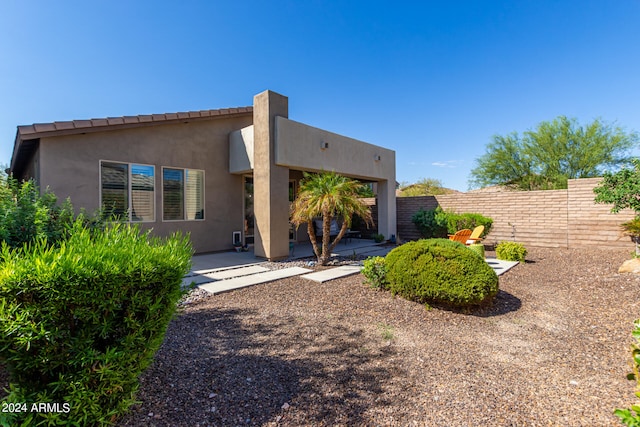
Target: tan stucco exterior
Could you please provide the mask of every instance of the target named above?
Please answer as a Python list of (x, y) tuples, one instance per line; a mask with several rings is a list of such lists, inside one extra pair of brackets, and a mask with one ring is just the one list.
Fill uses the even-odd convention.
[[(74, 205), (92, 211), (100, 208), (100, 160), (151, 165), (155, 167), (155, 221), (141, 223), (142, 228), (153, 228), (155, 234), (165, 236), (177, 230), (190, 233), (194, 248), (198, 252), (220, 250), (230, 245), (232, 230), (242, 230), (242, 181), (240, 177), (228, 173), (228, 136), (231, 131), (245, 126), (253, 119), (248, 117), (215, 120), (203, 122), (171, 124), (75, 135), (66, 135), (41, 139), (39, 151), (40, 165), (40, 182), (61, 197), (70, 196)], [(205, 171), (205, 219), (192, 221), (162, 221), (162, 167), (198, 169)]]
[(331, 171), (354, 178), (378, 182), (378, 232), (387, 237), (396, 234), (395, 173), (395, 152), (391, 150), (340, 135), (290, 120), (284, 117), (277, 117), (275, 127), (277, 137), (275, 150), (276, 164), (299, 170), (312, 171)]
[[(296, 122), (288, 119), (288, 98), (268, 90), (255, 96), (253, 106), (236, 109), (148, 116), (142, 116), (30, 125), (18, 128), (11, 168), (18, 179), (35, 178), (42, 188), (48, 187), (61, 199), (70, 197), (75, 207), (93, 211), (101, 206), (100, 161), (147, 165), (154, 166), (155, 220), (141, 223), (141, 228), (152, 228), (155, 235), (166, 236), (175, 231), (190, 233), (196, 253), (231, 249), (233, 231), (244, 231), (244, 178), (252, 174), (254, 183), (255, 255), (271, 259), (285, 258), (289, 253), (289, 181), (300, 181), (303, 171), (333, 170), (344, 175), (378, 183), (378, 231), (386, 236), (395, 235), (395, 155), (393, 151)], [(163, 221), (162, 173), (163, 167), (203, 170), (205, 176), (204, 219), (177, 221)], [(298, 238), (306, 233), (298, 231)]]

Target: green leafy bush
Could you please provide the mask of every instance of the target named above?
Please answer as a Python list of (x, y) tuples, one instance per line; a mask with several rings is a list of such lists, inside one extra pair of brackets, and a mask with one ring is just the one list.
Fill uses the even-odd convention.
[(484, 230), (481, 236), (483, 238), (491, 231), (493, 220), (478, 213), (459, 213), (444, 211), (440, 206), (432, 210), (425, 210), (421, 208), (417, 213), (413, 215), (412, 220), (419, 230), (423, 238), (445, 238), (449, 234), (453, 234), (457, 231), (463, 229), (472, 229), (480, 225), (484, 225)]
[[(5, 243), (12, 248), (16, 248), (40, 238), (46, 238), (49, 244), (54, 245), (69, 237), (69, 231), (76, 218), (73, 207), (69, 199), (58, 205), (56, 196), (47, 189), (42, 195), (34, 181), (20, 182), (10, 177), (0, 176), (0, 241)], [(86, 225), (97, 228), (102, 227), (104, 222), (99, 213), (90, 218), (83, 214), (80, 216)]]
[[(635, 340), (631, 347), (632, 355), (632, 366), (633, 372), (627, 375), (627, 379), (631, 380), (636, 382), (636, 397), (640, 397), (640, 334), (640, 318), (634, 322), (634, 328), (632, 335)], [(630, 409), (615, 409), (614, 414), (620, 419), (622, 423), (630, 427), (635, 427), (640, 426), (640, 405), (632, 405)]]
[(385, 236), (381, 234), (373, 234), (373, 240), (377, 243), (382, 243), (380, 242), (384, 241)]
[(462, 213), (460, 214), (452, 212), (445, 212), (445, 216), (447, 224), (447, 229), (449, 234), (454, 234), (456, 231), (464, 229), (470, 229), (472, 230), (476, 227), (481, 225), (485, 227), (481, 236), (483, 238), (491, 231), (493, 220), (490, 218), (477, 213)]
[(368, 279), (364, 282), (371, 285), (371, 287), (379, 289), (385, 289), (388, 283), (386, 279), (386, 271), (385, 258), (377, 256), (378, 257), (370, 257), (365, 260), (363, 264), (362, 274)]
[(627, 222), (622, 223), (621, 227), (625, 233), (629, 235), (635, 244), (635, 251), (632, 255), (636, 258), (640, 258), (640, 216), (636, 216), (631, 220)]
[(10, 374), (10, 393), (5, 402), (24, 402), (29, 406), (36, 402), (68, 403), (68, 412), (0, 414), (5, 425), (103, 425), (111, 423), (133, 403), (140, 373), (149, 365), (162, 340), (181, 294), (181, 279), (188, 270), (192, 253), (188, 239), (175, 235), (165, 240), (151, 237), (148, 232), (141, 234), (137, 228), (117, 223), (101, 231), (91, 231), (76, 220), (66, 240), (53, 247), (43, 238), (14, 251), (5, 243), (1, 249), (4, 262), (0, 264), (0, 358), (5, 362)]
[(479, 243), (480, 244), (472, 244), (468, 246), (469, 249), (478, 255), (481, 259), (485, 260), (485, 249), (483, 244)]
[(420, 303), (438, 303), (461, 307), (481, 304), (493, 298), (498, 293), (498, 277), (490, 266), (476, 254), (460, 243), (444, 239), (430, 239), (407, 243), (392, 250), (386, 257), (388, 288), (392, 293)]
[(512, 242), (505, 241), (498, 244), (495, 249), (496, 253), (496, 257), (501, 260), (514, 261), (525, 262), (525, 258), (527, 254), (526, 248), (520, 243)]
[(423, 238), (443, 238), (447, 236), (447, 225), (446, 214), (439, 206), (435, 209), (429, 210), (425, 210), (421, 208), (412, 217), (412, 221), (416, 226), (420, 232)]

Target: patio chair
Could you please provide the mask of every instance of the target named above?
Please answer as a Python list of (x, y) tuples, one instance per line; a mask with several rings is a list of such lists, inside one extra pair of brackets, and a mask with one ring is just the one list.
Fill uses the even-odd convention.
[(459, 242), (466, 245), (467, 239), (468, 241), (470, 237), (472, 232), (470, 229), (463, 229), (456, 232), (456, 233), (452, 235), (448, 235), (449, 239), (455, 241)]
[(483, 240), (481, 236), (484, 230), (484, 226), (482, 225), (478, 225), (480, 226), (475, 227), (465, 244), (468, 246), (469, 245), (476, 243), (478, 243)]

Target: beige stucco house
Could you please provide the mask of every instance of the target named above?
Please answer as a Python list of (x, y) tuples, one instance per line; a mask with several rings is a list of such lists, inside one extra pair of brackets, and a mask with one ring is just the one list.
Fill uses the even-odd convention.
[(288, 98), (269, 90), (254, 96), (254, 106), (194, 112), (58, 122), (18, 127), (10, 170), (17, 179), (34, 178), (42, 189), (48, 187), (60, 198), (70, 197), (75, 207), (92, 211), (102, 207), (163, 236), (178, 230), (190, 233), (196, 253), (231, 249), (234, 241), (253, 244), (256, 256), (275, 260), (289, 255), (289, 240), (305, 240), (306, 230), (293, 230), (289, 223), (289, 203), (296, 193), (303, 171), (331, 170), (344, 175), (377, 184), (378, 232), (388, 237), (396, 233), (395, 173), (395, 152), (387, 149), (306, 125), (288, 119)]

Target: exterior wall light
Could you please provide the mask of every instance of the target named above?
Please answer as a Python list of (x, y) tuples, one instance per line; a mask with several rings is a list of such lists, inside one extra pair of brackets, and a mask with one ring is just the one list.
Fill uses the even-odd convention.
[(321, 141), (320, 145), (320, 149), (323, 150), (327, 149), (329, 145), (328, 142), (324, 141)]
[(375, 154), (377, 155), (374, 155), (374, 161), (379, 161), (381, 160), (381, 156), (379, 154)]

